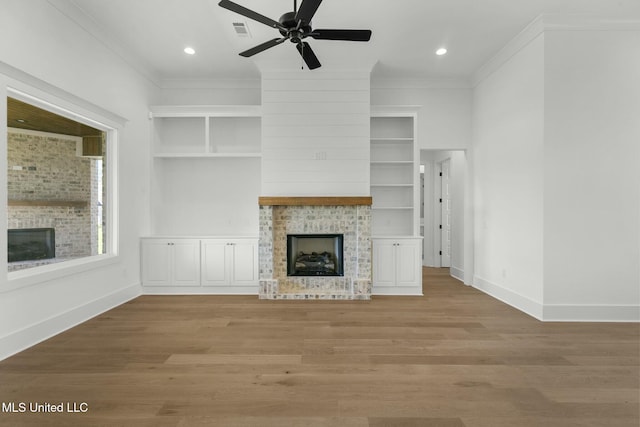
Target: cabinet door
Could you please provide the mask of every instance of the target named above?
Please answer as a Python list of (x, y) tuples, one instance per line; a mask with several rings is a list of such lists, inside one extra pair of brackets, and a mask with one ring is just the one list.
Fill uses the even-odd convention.
[(200, 246), (198, 240), (185, 239), (172, 242), (171, 246), (173, 253), (173, 285), (184, 286), (200, 286)]
[(414, 241), (399, 241), (396, 247), (396, 264), (397, 268), (396, 272), (397, 282), (397, 286), (416, 286), (419, 282), (421, 252), (418, 242)]
[(373, 286), (394, 286), (396, 281), (396, 251), (395, 242), (388, 240), (373, 240)]
[(257, 241), (252, 241), (235, 240), (231, 242), (230, 248), (233, 253), (231, 269), (232, 269), (232, 282), (236, 285), (256, 285), (258, 282), (258, 246)]
[(171, 266), (172, 262), (171, 251), (171, 247), (168, 241), (162, 240), (153, 239), (149, 240), (143, 240), (141, 249), (142, 257), (142, 284), (146, 286), (167, 286), (171, 285), (171, 277), (172, 271)]
[(201, 263), (202, 277), (202, 286), (223, 286), (228, 284), (228, 268), (230, 252), (226, 241), (222, 240), (202, 240), (202, 259)]

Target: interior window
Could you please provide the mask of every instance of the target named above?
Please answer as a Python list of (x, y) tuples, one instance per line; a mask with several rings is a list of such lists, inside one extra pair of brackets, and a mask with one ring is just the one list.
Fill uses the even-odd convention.
[(108, 253), (107, 212), (107, 131), (92, 126), (10, 97), (7, 102), (8, 245), (8, 271), (10, 272)]

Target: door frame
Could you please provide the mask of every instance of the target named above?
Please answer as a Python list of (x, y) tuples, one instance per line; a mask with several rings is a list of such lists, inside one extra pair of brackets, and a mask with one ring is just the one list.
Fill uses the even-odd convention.
[[(435, 162), (434, 173), (434, 178), (433, 182), (434, 186), (434, 198), (433, 209), (434, 213), (433, 230), (433, 245), (434, 261), (435, 267), (443, 267), (441, 251), (443, 250), (442, 239), (442, 229), (439, 227), (443, 224), (442, 209), (443, 198), (442, 187), (442, 177), (443, 165), (445, 162), (449, 162), (449, 168), (451, 168), (451, 157), (447, 157), (439, 161)], [(450, 267), (451, 263), (450, 261), (448, 267)]]

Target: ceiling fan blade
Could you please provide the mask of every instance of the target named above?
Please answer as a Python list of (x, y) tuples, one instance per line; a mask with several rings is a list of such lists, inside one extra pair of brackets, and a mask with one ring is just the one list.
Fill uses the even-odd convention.
[(284, 27), (278, 22), (260, 14), (249, 9), (245, 7), (235, 3), (228, 0), (221, 0), (218, 5), (233, 12), (237, 13), (251, 19), (264, 24), (273, 28), (284, 29)]
[(315, 29), (308, 35), (314, 39), (323, 40), (333, 40), (356, 41), (369, 41), (372, 33), (371, 30), (353, 30), (331, 29)]
[(301, 42), (296, 45), (297, 50), (298, 50), (306, 64), (309, 69), (312, 70), (320, 67), (321, 65), (318, 59), (314, 53), (310, 46), (307, 42)]
[(288, 39), (284, 38), (276, 38), (263, 43), (245, 51), (240, 53), (239, 55), (245, 57), (249, 57), (282, 43)]
[(303, 21), (310, 24), (311, 20), (322, 2), (322, 0), (303, 0), (303, 1), (295, 17), (296, 22)]

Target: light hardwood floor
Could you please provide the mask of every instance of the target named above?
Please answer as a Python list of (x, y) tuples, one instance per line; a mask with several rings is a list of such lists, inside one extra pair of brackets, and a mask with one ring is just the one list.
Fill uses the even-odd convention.
[(0, 413), (0, 426), (244, 426), (358, 427), (407, 426), (469, 427), (576, 426), (639, 427), (639, 397), (640, 324), (600, 323), (542, 323), (449, 277), (446, 269), (424, 269), (424, 297), (375, 297), (371, 302), (265, 301), (243, 296), (142, 296), (0, 363), (0, 403), (33, 403), (89, 405), (86, 413)]

